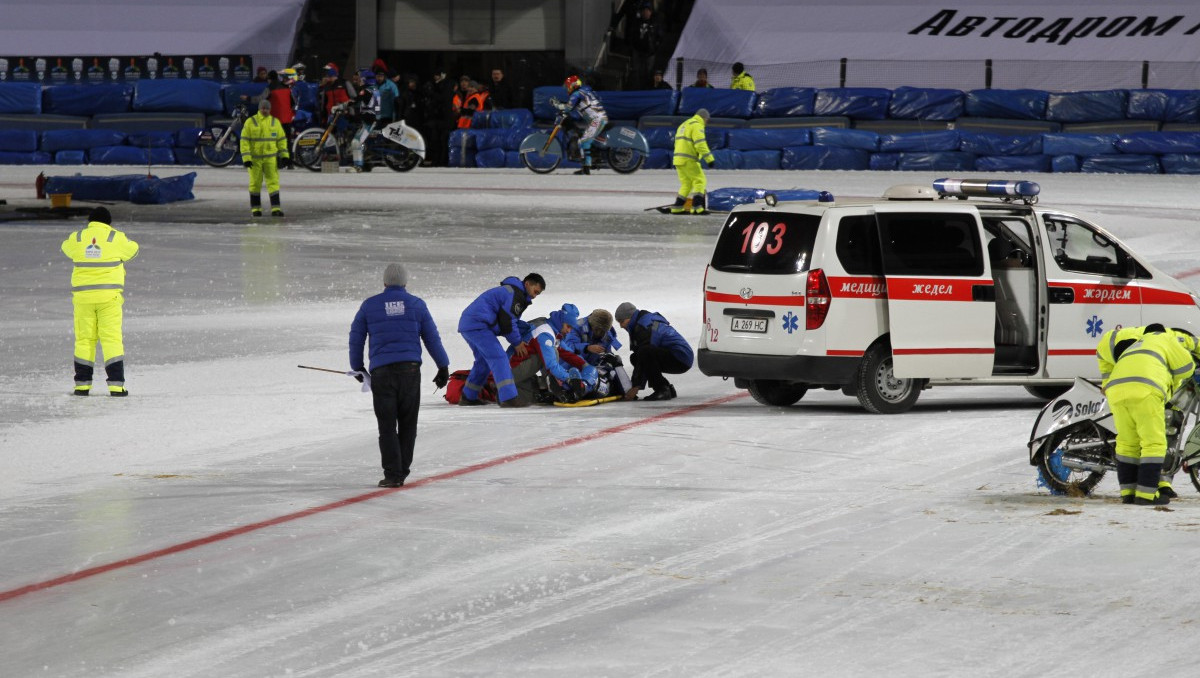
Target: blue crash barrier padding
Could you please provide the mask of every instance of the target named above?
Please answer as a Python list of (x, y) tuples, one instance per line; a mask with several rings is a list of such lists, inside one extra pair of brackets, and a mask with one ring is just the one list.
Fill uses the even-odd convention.
[(1045, 118), (1050, 120), (1070, 123), (1103, 121), (1124, 119), (1128, 96), (1126, 90), (1104, 90), (1055, 93), (1048, 94)]
[(506, 146), (506, 141), (509, 131), (505, 130), (475, 129), (463, 130), (470, 136), (473, 142), (471, 145), (477, 151), (482, 151), (496, 149), (504, 149)]
[(1087, 173), (1160, 173), (1160, 164), (1157, 156), (1152, 155), (1122, 154), (1115, 155), (1096, 156), (1084, 158), (1081, 164), (1081, 171)]
[(1192, 153), (1200, 152), (1200, 132), (1137, 132), (1118, 136), (1115, 146), (1121, 153), (1138, 154)]
[(887, 118), (896, 119), (944, 121), (954, 120), (962, 115), (965, 107), (965, 95), (961, 90), (948, 89), (901, 87), (892, 91)]
[(654, 127), (640, 130), (651, 149), (674, 149), (674, 137), (676, 129), (668, 127)]
[(1046, 172), (1050, 170), (1051, 164), (1051, 155), (1028, 155), (1026, 156), (978, 156), (975, 161), (975, 170), (982, 172)]
[(14, 152), (0, 151), (0, 165), (21, 165), (44, 164), (51, 164), (53, 156), (45, 151), (23, 152)]
[(905, 171), (973, 171), (976, 157), (971, 153), (959, 152), (941, 152), (925, 153), (905, 152), (899, 154), (898, 165), (897, 169)]
[(98, 147), (122, 145), (126, 137), (125, 133), (113, 130), (100, 130), (82, 129), (80, 130), (55, 130), (43, 132), (41, 142), (41, 150), (52, 153), (61, 150), (86, 150)]
[(134, 181), (144, 178), (145, 174), (130, 174), (126, 175), (102, 176), (47, 176), (45, 186), (46, 194), (59, 193), (71, 193), (74, 200), (93, 201), (128, 200), (130, 187)]
[(505, 168), (524, 168), (524, 165), (520, 158), (520, 153), (517, 151), (509, 150), (505, 152)]
[(44, 112), (52, 114), (90, 116), (98, 114), (130, 112), (134, 89), (132, 85), (120, 83), (107, 83), (83, 86), (75, 85), (62, 85), (49, 87), (44, 90), (42, 107)]
[(128, 133), (125, 144), (140, 148), (154, 147), (155, 148), (172, 148), (175, 144), (176, 132), (155, 131), (145, 132)]
[(1044, 120), (1049, 93), (1041, 90), (1022, 89), (1010, 90), (976, 89), (966, 93), (964, 112), (966, 116), (1000, 118), (1027, 120)]
[[(214, 114), (222, 112), (221, 86), (214, 82), (203, 80), (141, 80), (135, 85), (132, 103), (133, 110), (139, 112), (173, 112)], [(259, 90), (266, 87), (260, 83)]]
[(1200, 174), (1200, 154), (1192, 153), (1171, 153), (1169, 154), (1163, 154), (1160, 159), (1162, 169), (1164, 173), (1171, 174), (1187, 174), (1191, 175)]
[(0, 114), (37, 114), (42, 113), (42, 92), (41, 85), (37, 83), (0, 82)]
[(1165, 122), (1195, 123), (1200, 120), (1200, 90), (1129, 90), (1125, 117), (1131, 119), (1155, 120)]
[(729, 148), (743, 151), (754, 150), (778, 150), (788, 146), (810, 145), (812, 141), (812, 130), (804, 128), (763, 129), (739, 128), (726, 130), (726, 144)]
[(196, 173), (191, 172), (186, 174), (173, 177), (161, 178), (153, 176), (143, 177), (131, 184), (128, 199), (134, 204), (164, 204), (172, 202), (195, 199), (192, 190)]
[(818, 146), (831, 146), (843, 148), (858, 149), (874, 152), (880, 149), (880, 135), (874, 131), (851, 129), (825, 128), (816, 128), (811, 131), (811, 144)]
[(886, 119), (892, 93), (887, 88), (821, 88), (816, 91), (814, 106), (814, 116), (844, 116), (856, 119), (871, 120)]
[(175, 164), (174, 154), (170, 148), (137, 148), (132, 146), (123, 145), (119, 146), (101, 146), (90, 149), (88, 153), (89, 164), (134, 165), (171, 165)]
[(1118, 135), (1114, 134), (1085, 134), (1050, 133), (1042, 135), (1043, 152), (1049, 155), (1056, 156), (1066, 155), (1083, 156), (1114, 154), (1119, 152), (1116, 146)]
[(177, 147), (173, 149), (175, 156), (177, 165), (199, 165), (206, 164), (198, 154), (196, 147)]
[(714, 163), (716, 168), (727, 170), (733, 169), (738, 170), (743, 169), (743, 155), (741, 151), (729, 149), (713, 149)]
[(673, 166), (673, 150), (657, 148), (651, 148), (650, 153), (645, 162), (642, 168), (649, 169), (671, 169)]
[(1042, 150), (1042, 136), (1038, 134), (1015, 135), (980, 132), (960, 132), (960, 150), (978, 155), (1004, 155), (1011, 156), (1040, 154)]
[(881, 152), (871, 154), (869, 162), (868, 169), (875, 171), (894, 171), (899, 169), (899, 159), (900, 153), (896, 152)]
[(31, 130), (14, 130), (0, 129), (0, 151), (5, 152), (32, 152), (38, 150), (38, 132)]
[(957, 151), (960, 145), (960, 133), (954, 130), (909, 133), (897, 134), (880, 134), (879, 139), (879, 150), (885, 152), (934, 152)]
[(729, 211), (740, 205), (749, 204), (762, 199), (768, 194), (774, 194), (779, 201), (810, 201), (817, 200), (820, 192), (815, 190), (803, 189), (792, 189), (776, 190), (756, 188), (732, 187), (726, 187), (711, 190), (707, 192), (707, 205), (710, 210), (721, 211)]
[(864, 170), (869, 167), (870, 153), (864, 150), (827, 146), (794, 146), (783, 149), (781, 159), (781, 169), (808, 170)]
[(741, 155), (741, 165), (740, 169), (753, 170), (777, 170), (781, 168), (781, 150), (760, 149), (758, 150), (744, 150), (738, 151)]
[(54, 163), (57, 165), (82, 165), (86, 163), (86, 152), (79, 150), (65, 150), (54, 153)]
[(542, 120), (553, 120), (558, 111), (551, 105), (550, 101), (551, 97), (561, 102), (565, 101), (568, 96), (566, 90), (561, 86), (542, 86), (540, 87), (535, 87), (532, 93), (533, 109), (532, 109), (535, 119)]
[(602, 91), (596, 92), (610, 120), (629, 119), (636, 119), (649, 115), (672, 115), (675, 111), (677, 100), (677, 93), (673, 90), (657, 89), (655, 90), (618, 91)]
[(477, 167), (484, 168), (500, 168), (505, 167), (507, 152), (503, 147), (492, 147), (485, 150), (478, 151), (475, 156), (475, 163)]
[(816, 88), (802, 87), (784, 87), (770, 89), (758, 93), (752, 116), (756, 118), (762, 117), (813, 116)]
[(448, 167), (475, 167), (475, 139), (470, 130), (459, 129), (450, 133), (448, 148)]
[(199, 135), (204, 129), (200, 127), (189, 127), (180, 129), (175, 132), (175, 139), (174, 146), (177, 148), (195, 148), (197, 144)]
[(533, 114), (531, 110), (527, 109), (506, 109), (488, 112), (487, 111), (488, 123), (489, 128), (520, 129), (527, 129), (533, 127)]
[(707, 109), (713, 118), (723, 117), (747, 119), (751, 117), (755, 108), (756, 96), (754, 92), (739, 90), (689, 87), (683, 89), (679, 99), (677, 112), (681, 115), (689, 117), (693, 115), (701, 108)]
[(1070, 155), (1057, 155), (1052, 157), (1052, 171), (1056, 173), (1064, 173), (1079, 172), (1081, 167), (1080, 157), (1072, 154)]
[(225, 115), (232, 115), (239, 104), (246, 105), (250, 116), (257, 113), (257, 103), (255, 99), (260, 97), (267, 88), (266, 83), (241, 83), (225, 85), (220, 91), (221, 103), (218, 108), (218, 112), (223, 111)]

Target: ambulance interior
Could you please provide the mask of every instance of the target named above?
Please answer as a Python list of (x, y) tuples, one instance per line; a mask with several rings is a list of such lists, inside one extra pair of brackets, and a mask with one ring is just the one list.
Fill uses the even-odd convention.
[(994, 374), (1031, 374), (1038, 369), (1037, 315), (1039, 287), (1032, 243), (1032, 228), (1027, 218), (1017, 215), (983, 216), (983, 226), (989, 238), (987, 249), (994, 282), (996, 303)]

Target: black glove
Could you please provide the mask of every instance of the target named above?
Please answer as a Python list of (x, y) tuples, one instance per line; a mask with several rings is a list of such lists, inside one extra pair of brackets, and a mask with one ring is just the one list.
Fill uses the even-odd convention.
[(433, 382), (438, 389), (443, 388), (448, 384), (449, 376), (448, 367), (440, 367), (437, 372), (433, 380)]
[(587, 387), (581, 378), (573, 378), (568, 380), (568, 389), (573, 395), (575, 400), (582, 399), (587, 392)]
[(623, 362), (619, 355), (611, 353), (607, 353), (602, 357), (600, 362), (607, 365), (612, 368), (623, 366)]
[(364, 376), (361, 371), (358, 371), (354, 376), (357, 382), (361, 383), (360, 384), (364, 382)]
[(289, 169), (293, 167), (292, 161), (290, 157), (283, 157), (279, 159), (279, 166), (285, 169)]
[(251, 168), (253, 166), (253, 162), (248, 160), (244, 161), (243, 165), (247, 168)]
[(705, 163), (707, 167), (707, 168), (711, 169), (716, 167), (716, 162), (714, 158), (713, 160), (709, 160)]

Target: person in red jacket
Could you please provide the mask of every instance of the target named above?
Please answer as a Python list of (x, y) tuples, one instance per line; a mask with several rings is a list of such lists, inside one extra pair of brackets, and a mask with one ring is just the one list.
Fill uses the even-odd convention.
[[(293, 78), (289, 77), (281, 78), (278, 72), (271, 70), (267, 76), (268, 83), (267, 96), (271, 103), (271, 114), (278, 119), (287, 137), (289, 145), (294, 137), (292, 125), (293, 125), (295, 110), (291, 86)], [(289, 70), (294, 77), (294, 69), (284, 69), (285, 75)]]

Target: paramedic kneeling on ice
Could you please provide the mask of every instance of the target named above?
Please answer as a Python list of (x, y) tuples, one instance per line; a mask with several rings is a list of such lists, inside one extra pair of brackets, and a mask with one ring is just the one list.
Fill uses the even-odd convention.
[(401, 487), (409, 474), (414, 452), (420, 397), (419, 386), (422, 342), (439, 368), (432, 382), (440, 389), (448, 382), (449, 359), (441, 343), (438, 330), (424, 301), (406, 291), (407, 273), (401, 264), (390, 264), (384, 271), (384, 292), (364, 300), (351, 325), (349, 336), (349, 361), (352, 371), (364, 372), (364, 343), (370, 338), (370, 381), (374, 412), (377, 419), (381, 460), (385, 477), (379, 483), (379, 487)]
[(633, 365), (632, 386), (625, 394), (625, 399), (630, 400), (636, 399), (638, 391), (648, 383), (654, 392), (644, 399), (648, 401), (669, 400), (677, 396), (674, 386), (670, 384), (663, 374), (683, 374), (693, 366), (694, 354), (688, 342), (658, 313), (638, 310), (631, 302), (624, 302), (618, 306), (614, 315), (617, 322), (630, 334), (631, 361)]
[[(1115, 450), (1122, 502), (1143, 505), (1166, 505), (1171, 498), (1159, 489), (1160, 475), (1166, 452), (1165, 409), (1166, 401), (1194, 375), (1197, 346), (1195, 337), (1183, 331), (1161, 330), (1161, 326), (1149, 326), (1141, 337), (1122, 351), (1116, 349), (1113, 354), (1118, 354), (1103, 387), (1117, 430)], [(1106, 371), (1104, 350), (1099, 350), (1101, 373)], [(1101, 341), (1101, 349), (1110, 338), (1107, 334)]]

